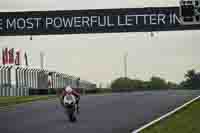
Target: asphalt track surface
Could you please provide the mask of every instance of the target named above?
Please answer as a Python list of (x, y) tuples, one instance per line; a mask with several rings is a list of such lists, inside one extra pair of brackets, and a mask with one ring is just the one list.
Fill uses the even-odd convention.
[(62, 108), (57, 100), (45, 101), (38, 101), (31, 103), (26, 104), (18, 105), (10, 109), (4, 110), (0, 109), (0, 133), (128, 133), (155, 119), (155, 118), (159, 117), (199, 95), (200, 95), (200, 91), (147, 91), (143, 92), (140, 92), (116, 94), (94, 95), (84, 96), (81, 97), (81, 104), (80, 113), (78, 116), (78, 121), (75, 123), (70, 123), (67, 117), (64, 113)]

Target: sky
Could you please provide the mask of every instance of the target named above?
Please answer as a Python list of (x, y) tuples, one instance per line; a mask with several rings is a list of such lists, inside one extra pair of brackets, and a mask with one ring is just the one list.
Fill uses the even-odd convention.
[[(153, 76), (159, 76), (169, 81), (172, 81), (178, 83), (184, 79), (184, 73), (188, 70), (193, 68), (200, 71), (200, 59), (199, 61), (200, 53), (199, 51), (200, 47), (200, 31), (172, 31), (168, 32), (156, 32), (154, 37), (150, 37), (150, 33), (116, 33), (94, 34), (59, 35), (52, 35), (34, 36), (32, 41), (29, 40), (29, 36), (24, 36), (0, 37), (0, 47), (11, 47), (23, 49), (28, 52), (28, 58), (32, 67), (40, 67), (40, 51), (45, 52), (45, 69), (54, 70), (81, 77), (82, 79), (98, 83), (105, 85), (115, 79), (124, 75), (123, 57), (126, 52), (128, 53), (127, 59), (128, 75), (131, 78), (135, 78), (144, 80), (148, 80)], [(52, 10), (67, 10), (90, 9), (122, 8), (130, 8), (150, 6), (177, 6), (179, 1), (171, 0), (95, 0), (5, 0), (0, 0), (0, 11), (29, 11)]]

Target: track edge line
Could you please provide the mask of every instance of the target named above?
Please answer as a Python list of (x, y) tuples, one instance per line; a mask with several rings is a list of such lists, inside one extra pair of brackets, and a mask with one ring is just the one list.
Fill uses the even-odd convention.
[(151, 126), (164, 119), (170, 116), (180, 110), (194, 102), (199, 99), (200, 99), (200, 96), (197, 96), (197, 97), (193, 99), (178, 107), (162, 116), (148, 123), (137, 129), (131, 132), (134, 133), (138, 133), (143, 130), (146, 129), (146, 128)]

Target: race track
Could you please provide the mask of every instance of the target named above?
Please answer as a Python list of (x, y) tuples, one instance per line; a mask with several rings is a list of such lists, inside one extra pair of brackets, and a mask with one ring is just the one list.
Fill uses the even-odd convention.
[(78, 121), (75, 123), (69, 123), (67, 116), (63, 112), (63, 110), (58, 101), (59, 100), (41, 101), (26, 104), (18, 105), (8, 110), (0, 109), (0, 132), (3, 133), (127, 133), (132, 131), (147, 123), (179, 106), (197, 96), (200, 95), (200, 91), (186, 91), (151, 91), (137, 92), (131, 93), (96, 95), (82, 96), (80, 104), (80, 113), (78, 116)]

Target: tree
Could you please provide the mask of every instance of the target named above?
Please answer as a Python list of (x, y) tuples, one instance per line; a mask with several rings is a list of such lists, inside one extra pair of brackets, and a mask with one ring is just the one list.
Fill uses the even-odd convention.
[(167, 84), (165, 80), (159, 77), (152, 77), (149, 84), (150, 84), (150, 88), (153, 89), (167, 89), (168, 88)]
[(117, 79), (112, 82), (111, 87), (111, 88), (116, 89), (129, 88), (133, 87), (132, 86), (131, 83), (131, 79), (127, 78), (123, 78), (121, 77)]
[(144, 88), (144, 81), (136, 79), (134, 80), (132, 80), (131, 83), (131, 88), (137, 89)]
[(138, 90), (143, 89), (141, 90), (156, 89), (154, 90), (159, 89), (166, 89), (177, 88), (177, 85), (175, 83), (171, 82), (166, 82), (165, 79), (158, 77), (154, 76), (149, 80), (151, 81), (145, 81), (137, 79), (124, 78), (122, 77), (118, 78), (111, 83), (111, 86), (112, 90), (117, 91), (127, 91)]
[(170, 89), (177, 89), (178, 87), (179, 86), (175, 83), (168, 81), (167, 83), (167, 87)]
[(185, 81), (181, 82), (180, 86), (184, 88), (191, 89), (200, 89), (200, 73), (197, 72), (193, 69), (189, 70), (188, 70), (185, 75), (185, 79), (186, 77)]
[(189, 69), (185, 75), (185, 78), (189, 80), (191, 80), (195, 77), (196, 73), (194, 69), (190, 70)]

